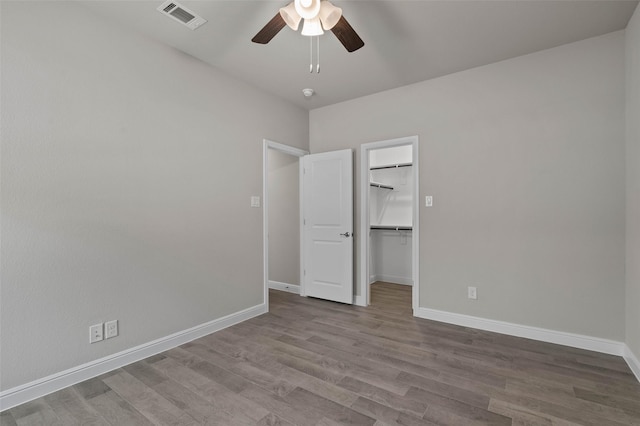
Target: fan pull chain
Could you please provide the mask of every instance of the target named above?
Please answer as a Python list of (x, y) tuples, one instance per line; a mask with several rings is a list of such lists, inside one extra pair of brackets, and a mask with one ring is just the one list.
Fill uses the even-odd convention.
[(320, 71), (320, 40), (319, 36), (316, 37), (317, 41), (317, 58), (316, 73), (319, 73)]
[[(313, 73), (314, 68), (313, 63), (313, 37), (309, 37), (310, 41), (310, 68), (309, 66), (310, 73)], [(317, 56), (316, 73), (320, 73), (320, 49), (319, 36), (316, 36), (317, 42)]]
[(309, 37), (310, 41), (310, 73), (313, 73), (313, 38), (311, 37)]

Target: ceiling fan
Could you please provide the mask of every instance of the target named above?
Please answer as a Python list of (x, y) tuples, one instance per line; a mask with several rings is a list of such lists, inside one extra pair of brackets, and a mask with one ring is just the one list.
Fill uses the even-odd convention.
[(307, 36), (318, 36), (323, 34), (325, 30), (331, 30), (349, 53), (364, 47), (364, 43), (342, 14), (342, 9), (335, 6), (327, 0), (295, 0), (280, 10), (251, 40), (256, 43), (266, 44), (286, 25), (297, 32), (301, 20), (304, 19), (301, 34)]

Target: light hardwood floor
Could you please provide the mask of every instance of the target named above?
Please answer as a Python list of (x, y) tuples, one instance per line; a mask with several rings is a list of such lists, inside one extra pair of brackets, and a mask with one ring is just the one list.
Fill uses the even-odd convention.
[(411, 314), (411, 288), (382, 282), (372, 286), (372, 305), (366, 309), (270, 291), (270, 313), (2, 413), (1, 425), (234, 425), (330, 425), (347, 424), (370, 425), (640, 425), (640, 387), (622, 358), (414, 318)]

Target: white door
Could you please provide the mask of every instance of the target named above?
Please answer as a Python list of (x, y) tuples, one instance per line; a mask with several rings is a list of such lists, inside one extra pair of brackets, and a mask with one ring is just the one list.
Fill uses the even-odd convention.
[(353, 304), (353, 189), (352, 150), (337, 151), (304, 156), (303, 208), (304, 220), (303, 230), (304, 236), (304, 288), (305, 295), (349, 304)]

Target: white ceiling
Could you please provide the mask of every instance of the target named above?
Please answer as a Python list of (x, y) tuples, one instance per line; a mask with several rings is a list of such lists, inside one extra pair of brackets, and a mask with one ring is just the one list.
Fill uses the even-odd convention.
[[(307, 109), (316, 108), (545, 49), (626, 28), (638, 1), (534, 0), (489, 1), (481, 0), (463, 1), (333, 0), (365, 42), (365, 47), (353, 53), (348, 53), (330, 31), (320, 38), (320, 74), (309, 74), (309, 39), (285, 27), (268, 45), (252, 44), (251, 39), (288, 1), (207, 0), (178, 2), (210, 21), (194, 32), (155, 10), (163, 1), (102, 1), (86, 0), (81, 3), (95, 12), (147, 36), (187, 53), (223, 71)], [(302, 88), (311, 87), (317, 92), (310, 100), (303, 97)]]

